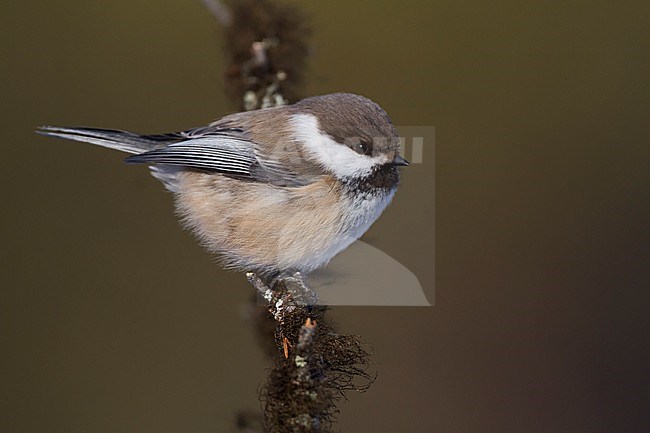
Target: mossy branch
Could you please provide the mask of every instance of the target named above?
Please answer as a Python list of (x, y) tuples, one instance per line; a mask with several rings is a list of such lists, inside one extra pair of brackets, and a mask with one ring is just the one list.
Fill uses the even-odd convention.
[[(256, 326), (259, 340), (274, 363), (260, 396), (263, 410), (262, 427), (266, 433), (309, 432), (330, 432), (337, 411), (335, 403), (351, 390), (365, 391), (374, 379), (367, 371), (370, 356), (358, 336), (339, 334), (324, 317), (328, 308), (318, 305), (318, 296), (305, 285), (300, 274), (288, 275), (271, 280), (265, 280), (250, 272), (247, 277), (258, 293), (257, 298), (263, 306), (255, 305), (251, 317)], [(219, 0), (202, 0), (224, 28), (225, 50), (229, 63), (225, 75), (226, 91), (239, 110), (249, 110), (293, 103), (303, 96), (301, 90), (307, 62), (310, 31), (303, 13), (294, 5), (272, 0), (238, 0), (229, 3), (227, 9)], [(251, 432), (255, 430), (250, 416), (242, 413), (237, 420), (242, 431)]]

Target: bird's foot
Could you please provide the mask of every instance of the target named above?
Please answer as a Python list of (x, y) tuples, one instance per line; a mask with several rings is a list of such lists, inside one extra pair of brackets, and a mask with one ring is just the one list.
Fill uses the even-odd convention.
[(271, 312), (276, 317), (288, 309), (292, 310), (298, 307), (312, 306), (318, 304), (318, 295), (308, 287), (301, 272), (288, 273), (282, 273), (271, 279), (267, 282), (259, 276), (251, 271), (246, 274), (248, 280), (257, 290), (267, 303)]

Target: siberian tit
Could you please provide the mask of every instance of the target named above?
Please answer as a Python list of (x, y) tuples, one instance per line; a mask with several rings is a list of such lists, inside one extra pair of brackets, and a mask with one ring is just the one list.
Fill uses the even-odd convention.
[(387, 114), (379, 105), (364, 97), (352, 94), (338, 93), (307, 98), (291, 105), (238, 113), (224, 117), (206, 126), (181, 132), (156, 135), (142, 135), (116, 130), (44, 126), (38, 129), (40, 134), (96, 144), (132, 154), (125, 162), (148, 164), (153, 175), (174, 193), (176, 208), (184, 226), (190, 229), (210, 252), (219, 254), (226, 266), (267, 275), (289, 272), (308, 272), (320, 267), (362, 235), (379, 216), (393, 198), (399, 179), (397, 167), (410, 165), (399, 153), (398, 135)]

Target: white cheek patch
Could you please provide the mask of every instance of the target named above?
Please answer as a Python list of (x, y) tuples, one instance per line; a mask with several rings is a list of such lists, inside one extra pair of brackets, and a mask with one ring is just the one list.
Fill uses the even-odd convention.
[(371, 157), (360, 155), (345, 145), (338, 143), (320, 131), (318, 119), (310, 114), (297, 114), (292, 116), (291, 121), (296, 139), (302, 142), (307, 153), (322, 166), (339, 178), (352, 177), (361, 177), (369, 174), (374, 166), (387, 162), (386, 157), (382, 155)]

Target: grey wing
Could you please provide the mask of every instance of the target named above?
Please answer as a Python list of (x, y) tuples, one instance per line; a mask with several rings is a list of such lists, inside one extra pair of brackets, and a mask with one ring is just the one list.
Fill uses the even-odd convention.
[(125, 162), (151, 164), (152, 174), (166, 185), (168, 189), (174, 190), (175, 173), (184, 168), (191, 168), (238, 178), (245, 181), (268, 183), (278, 186), (291, 187), (302, 186), (312, 182), (314, 177), (307, 178), (300, 176), (281, 163), (267, 159), (260, 155), (259, 144), (249, 140), (242, 129), (217, 129), (213, 127), (207, 127), (176, 134), (168, 134), (160, 136), (148, 136), (158, 139), (175, 137), (181, 140), (146, 152), (128, 157)]
[(36, 131), (44, 135), (85, 142), (130, 153), (135, 155), (126, 159), (127, 162), (134, 163), (168, 164), (215, 171), (227, 174), (250, 176), (249, 167), (255, 163), (254, 145), (247, 138), (241, 129), (233, 128), (215, 128), (205, 127), (181, 132), (155, 135), (140, 135), (125, 131), (94, 128), (72, 128), (49, 126), (42, 126)]
[(250, 141), (223, 134), (211, 134), (176, 142), (126, 158), (127, 163), (159, 164), (191, 168), (246, 178), (255, 180), (251, 170), (257, 161), (254, 151), (254, 146)]
[[(226, 124), (220, 123), (181, 132), (155, 135), (140, 135), (124, 131), (93, 128), (69, 128), (49, 126), (39, 127), (40, 134), (90, 143), (134, 154), (125, 160), (129, 163), (139, 163), (150, 164), (153, 175), (164, 183), (168, 189), (174, 190), (176, 174), (185, 168), (192, 168), (239, 178), (244, 180), (268, 183), (288, 187), (306, 185), (312, 181), (313, 177), (300, 174), (281, 163), (265, 157), (264, 152), (260, 152), (260, 144), (251, 141), (245, 129), (234, 122)], [(235, 115), (224, 119), (238, 119)]]

